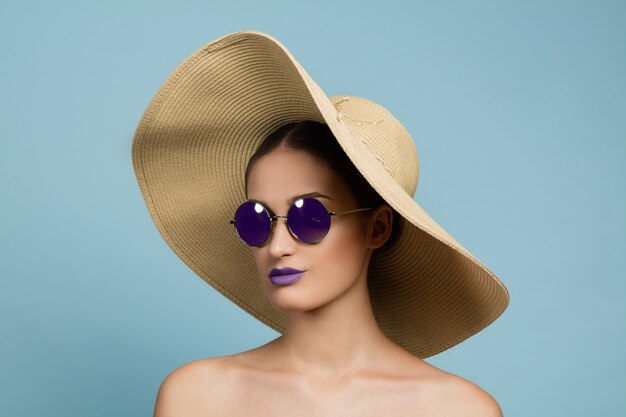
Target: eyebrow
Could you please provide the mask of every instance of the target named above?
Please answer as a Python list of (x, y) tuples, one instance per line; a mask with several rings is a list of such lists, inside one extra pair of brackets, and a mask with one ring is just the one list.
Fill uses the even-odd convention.
[[(287, 202), (289, 206), (295, 202), (297, 200), (301, 198), (312, 197), (325, 198), (331, 200), (332, 200), (332, 198), (326, 195), (316, 191), (312, 192), (311, 192), (295, 196), (287, 200)], [(248, 199), (251, 200), (256, 201), (269, 208), (269, 205), (265, 202), (261, 200), (257, 199)]]

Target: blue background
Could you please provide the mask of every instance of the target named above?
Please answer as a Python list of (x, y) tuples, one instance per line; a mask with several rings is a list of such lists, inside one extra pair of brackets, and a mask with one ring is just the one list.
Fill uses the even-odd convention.
[(348, 94), (369, 98), (387, 107), (410, 130), (420, 155), (420, 177), (415, 199), (447, 230), (500, 277), (511, 292), (511, 305), (496, 322), (464, 343), (428, 359), (430, 363), (475, 382), (497, 399), (506, 416), (626, 416), (626, 3), (601, 1), (366, 2), (362, 1), (291, 2), (253, 1), (37, 2), (0, 2), (0, 414), (4, 416), (151, 416), (159, 383), (173, 369), (192, 360), (240, 352), (263, 344), (279, 335), (221, 296), (183, 264), (167, 246), (149, 217), (132, 170), (130, 147), (135, 128), (150, 99), (172, 70), (199, 47), (228, 33), (245, 29), (262, 30), (281, 40), (328, 95)]

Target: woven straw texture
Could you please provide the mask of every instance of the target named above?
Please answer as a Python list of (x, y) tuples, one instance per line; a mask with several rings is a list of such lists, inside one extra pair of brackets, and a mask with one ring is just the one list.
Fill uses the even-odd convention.
[(237, 206), (246, 200), (243, 177), (247, 162), (265, 136), (283, 124), (307, 119), (327, 123), (347, 155), (379, 194), (403, 217), (400, 237), (389, 251), (374, 254), (369, 268), (368, 281), (373, 310), (380, 327), (389, 338), (418, 357), (425, 358), (452, 347), (483, 329), (500, 316), (509, 303), (508, 291), (501, 281), (434, 221), (413, 199), (418, 180), (418, 155), (410, 135), (398, 120), (383, 107), (369, 100), (353, 96), (327, 96), (282, 44), (268, 34), (254, 31), (241, 31), (224, 36), (200, 48), (178, 66), (156, 93), (141, 119), (135, 133), (132, 150), (135, 173), (149, 211), (160, 233), (177, 255), (201, 278), (254, 317), (281, 333), (285, 330), (287, 316), (273, 306), (265, 296), (257, 269), (249, 249), (239, 241), (230, 223)]

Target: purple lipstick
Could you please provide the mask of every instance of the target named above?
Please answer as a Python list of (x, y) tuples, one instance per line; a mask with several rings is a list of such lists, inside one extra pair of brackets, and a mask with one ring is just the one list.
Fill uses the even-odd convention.
[(274, 285), (288, 285), (293, 283), (299, 280), (303, 275), (305, 271), (301, 271), (290, 267), (286, 267), (281, 269), (275, 268), (272, 269), (269, 274), (270, 280)]

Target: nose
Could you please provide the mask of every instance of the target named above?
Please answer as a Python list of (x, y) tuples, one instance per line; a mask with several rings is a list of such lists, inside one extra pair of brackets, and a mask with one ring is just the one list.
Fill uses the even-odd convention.
[(296, 243), (295, 239), (290, 232), (285, 218), (277, 218), (273, 226), (273, 229), (270, 238), (269, 246), (270, 254), (275, 257), (280, 257), (292, 254), (294, 251)]

